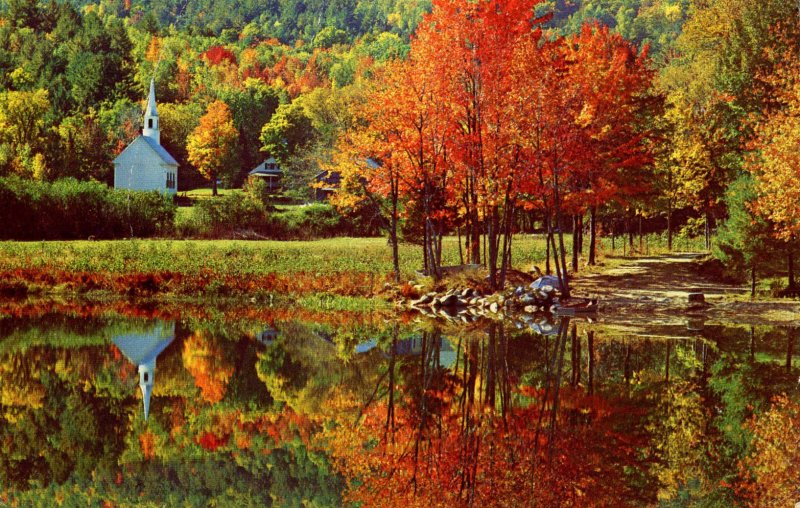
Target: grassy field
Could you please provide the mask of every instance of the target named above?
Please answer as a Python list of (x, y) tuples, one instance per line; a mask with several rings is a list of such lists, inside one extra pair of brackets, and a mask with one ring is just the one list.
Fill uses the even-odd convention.
[[(183, 192), (179, 192), (180, 196), (185, 194), (188, 198), (195, 199), (200, 199), (211, 198), (213, 193), (213, 189), (209, 187), (210, 188), (201, 188), (195, 189), (188, 191)], [(232, 194), (236, 194), (244, 192), (242, 189), (224, 189), (218, 186), (218, 195), (222, 196)]]
[[(210, 270), (219, 275), (232, 274), (238, 275), (276, 273), (315, 272), (321, 275), (333, 272), (350, 272), (386, 274), (392, 271), (391, 250), (385, 238), (337, 238), (309, 241), (167, 240), (70, 241), (66, 242), (0, 242), (0, 269), (31, 268), (54, 268), (70, 271), (102, 271), (114, 273), (141, 273), (165, 271), (185, 273), (195, 273)], [(514, 257), (516, 264), (523, 265), (541, 261), (544, 255), (544, 242), (542, 238), (526, 236), (515, 240)], [(422, 252), (419, 246), (404, 244), (400, 246), (401, 268), (404, 274), (409, 275), (422, 267)], [(457, 243), (454, 238), (446, 238), (443, 249), (444, 265), (457, 264), (459, 260)]]
[[(0, 280), (7, 284), (16, 280), (42, 287), (63, 285), (68, 290), (108, 290), (121, 292), (130, 287), (152, 292), (174, 292), (178, 294), (249, 294), (263, 292), (290, 294), (326, 293), (355, 296), (369, 296), (379, 293), (392, 272), (391, 250), (385, 238), (337, 238), (309, 241), (179, 240), (57, 241), (51, 242), (0, 242)], [(543, 267), (545, 243), (542, 235), (517, 235), (513, 245), (514, 268), (527, 271), (535, 264)], [(411, 279), (422, 266), (422, 252), (419, 246), (404, 244), (400, 248), (401, 269), (404, 279)], [(443, 265), (460, 264), (457, 239), (449, 236), (443, 242)], [(615, 252), (610, 252), (610, 241), (604, 238), (599, 253), (622, 255), (619, 239)], [(647, 251), (652, 254), (663, 250), (660, 240), (649, 238)]]

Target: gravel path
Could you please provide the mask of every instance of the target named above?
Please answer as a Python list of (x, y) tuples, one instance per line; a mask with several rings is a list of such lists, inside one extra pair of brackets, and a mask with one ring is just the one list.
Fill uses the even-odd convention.
[[(800, 303), (797, 299), (749, 300), (747, 287), (721, 283), (701, 274), (698, 262), (704, 255), (693, 253), (677, 253), (673, 254), (626, 259), (621, 265), (598, 273), (578, 274), (572, 283), (574, 296), (597, 296), (601, 303), (601, 314), (603, 321), (614, 323), (670, 323), (692, 319), (702, 319), (712, 322), (728, 322), (748, 324), (800, 324)], [(699, 310), (688, 310), (688, 293), (700, 292), (704, 294), (709, 307)]]

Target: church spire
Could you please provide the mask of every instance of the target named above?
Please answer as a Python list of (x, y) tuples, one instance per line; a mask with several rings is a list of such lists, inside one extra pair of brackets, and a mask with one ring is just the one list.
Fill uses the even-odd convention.
[(157, 111), (154, 84), (154, 79), (151, 79), (148, 100), (144, 115), (144, 121), (143, 136), (148, 137), (156, 141), (156, 143), (160, 144), (160, 136), (159, 119)]
[(149, 416), (151, 394), (153, 389), (156, 359), (154, 357), (153, 359), (138, 366), (138, 370), (140, 375), (140, 388), (142, 392), (143, 401), (144, 418), (146, 422)]

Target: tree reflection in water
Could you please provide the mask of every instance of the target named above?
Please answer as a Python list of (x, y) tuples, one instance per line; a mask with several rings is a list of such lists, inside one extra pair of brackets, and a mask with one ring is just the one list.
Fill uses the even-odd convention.
[[(174, 316), (174, 342), (159, 353), (149, 419), (144, 419), (136, 369), (109, 340), (124, 333), (131, 337), (154, 326), (151, 318), (127, 318), (93, 309), (90, 314), (41, 312), (0, 318), (0, 404), (0, 503), (68, 500), (72, 503), (156, 504), (163, 502), (337, 506), (346, 502), (368, 506), (634, 506), (667, 503), (744, 504), (786, 503), (800, 497), (790, 464), (800, 461), (795, 438), (783, 429), (800, 429), (794, 329), (670, 325), (629, 328), (565, 319), (547, 324), (541, 316), (531, 326), (490, 321), (467, 324), (378, 318), (345, 321), (339, 316), (321, 314), (300, 322), (284, 314), (217, 320), (195, 315)], [(787, 394), (770, 410), (772, 396)]]

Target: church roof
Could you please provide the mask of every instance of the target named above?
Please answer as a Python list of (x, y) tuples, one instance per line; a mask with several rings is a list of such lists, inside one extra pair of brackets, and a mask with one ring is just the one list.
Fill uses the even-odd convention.
[(132, 142), (115, 158), (114, 163), (116, 164), (119, 158), (135, 144), (141, 139), (161, 158), (164, 163), (177, 166), (178, 164), (176, 160), (158, 143), (153, 139), (146, 136), (140, 135)]
[(178, 164), (176, 160), (161, 145), (153, 139), (149, 137), (142, 136), (148, 144), (162, 159), (165, 163), (178, 166)]
[(151, 79), (147, 105), (145, 111), (145, 116), (156, 117), (158, 116), (156, 104), (155, 92), (154, 85), (154, 81), (155, 80)]

